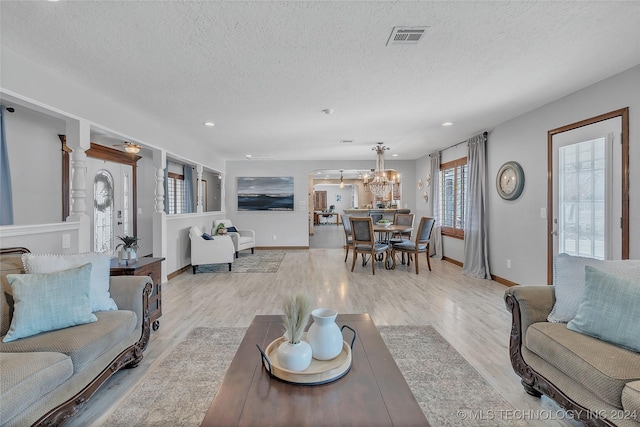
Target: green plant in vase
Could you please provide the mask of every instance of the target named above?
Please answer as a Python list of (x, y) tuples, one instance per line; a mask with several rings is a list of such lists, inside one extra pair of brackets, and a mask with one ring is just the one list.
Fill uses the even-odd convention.
[(219, 223), (216, 229), (216, 234), (221, 235), (223, 235), (227, 233), (227, 231), (224, 223)]
[(116, 249), (120, 249), (118, 253), (118, 256), (120, 263), (127, 263), (130, 261), (134, 262), (137, 258), (138, 243), (139, 238), (136, 236), (128, 236), (116, 236), (123, 242), (116, 246)]

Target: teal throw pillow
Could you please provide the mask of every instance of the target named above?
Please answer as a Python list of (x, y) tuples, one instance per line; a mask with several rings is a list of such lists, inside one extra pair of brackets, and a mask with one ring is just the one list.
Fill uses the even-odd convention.
[(227, 232), (238, 232), (238, 231), (235, 226), (230, 226), (232, 227), (227, 227)]
[(214, 239), (211, 235), (207, 233), (203, 233), (202, 236), (203, 239), (206, 240), (214, 240)]
[(566, 325), (568, 329), (585, 334), (640, 352), (640, 277), (629, 279), (606, 273), (590, 266), (585, 266), (586, 278), (584, 298), (579, 307), (575, 318)]
[(92, 265), (88, 263), (80, 267), (52, 273), (30, 274), (7, 274), (7, 279), (12, 288), (14, 303), (14, 312), (9, 330), (2, 342), (8, 342), (45, 332), (97, 321), (97, 317), (92, 312), (89, 296), (91, 271)]

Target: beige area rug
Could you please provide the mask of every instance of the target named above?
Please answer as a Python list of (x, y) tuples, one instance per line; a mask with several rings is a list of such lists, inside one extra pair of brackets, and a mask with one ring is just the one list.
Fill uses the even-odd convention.
[(279, 270), (280, 265), (286, 254), (284, 251), (255, 251), (254, 255), (249, 250), (239, 252), (238, 258), (235, 258), (232, 264), (232, 269), (230, 272), (227, 263), (221, 264), (213, 264), (201, 265), (197, 267), (197, 273), (275, 273)]
[[(137, 388), (125, 402), (121, 404), (103, 425), (108, 426), (199, 426), (245, 333), (246, 328), (195, 328)], [(463, 419), (459, 414), (459, 410), (468, 414), (472, 411), (488, 413), (515, 409), (503, 399), (451, 345), (430, 326), (384, 326), (379, 328), (381, 334), (426, 416), (432, 426), (527, 426), (513, 421)]]

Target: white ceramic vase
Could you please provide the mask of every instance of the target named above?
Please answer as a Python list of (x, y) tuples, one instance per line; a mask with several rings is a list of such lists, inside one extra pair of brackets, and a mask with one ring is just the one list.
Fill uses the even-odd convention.
[(313, 358), (320, 360), (330, 360), (339, 355), (343, 347), (343, 338), (342, 333), (335, 321), (337, 314), (336, 310), (320, 308), (312, 311), (312, 316), (314, 321), (310, 327), (307, 334), (307, 339), (312, 349)]
[(303, 371), (311, 365), (312, 355), (312, 350), (309, 344), (305, 341), (301, 341), (298, 343), (293, 344), (287, 341), (280, 344), (277, 351), (277, 356), (279, 364), (282, 368), (292, 371), (299, 372)]
[(133, 248), (121, 248), (118, 253), (119, 259), (120, 264), (126, 264), (129, 262), (135, 262), (137, 258), (137, 254), (135, 249)]

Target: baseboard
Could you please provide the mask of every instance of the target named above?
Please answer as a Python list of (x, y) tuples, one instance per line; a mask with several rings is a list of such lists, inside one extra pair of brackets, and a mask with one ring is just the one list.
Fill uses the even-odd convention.
[[(492, 280), (497, 282), (508, 287), (516, 286), (520, 284), (503, 278), (492, 274), (491, 277)], [(460, 267), (463, 267), (463, 263), (454, 259), (445, 256), (443, 259), (444, 260)]]
[(259, 250), (308, 250), (310, 246), (270, 246), (266, 247), (257, 247), (254, 249)]
[(451, 263), (460, 267), (463, 267), (463, 263), (454, 259), (443, 256), (443, 260)]
[(184, 267), (167, 275), (167, 280), (170, 280), (175, 277), (192, 268), (192, 266), (190, 265), (188, 265)]
[(492, 274), (491, 276), (492, 280), (493, 280), (508, 287), (516, 286), (520, 285), (519, 284)]

